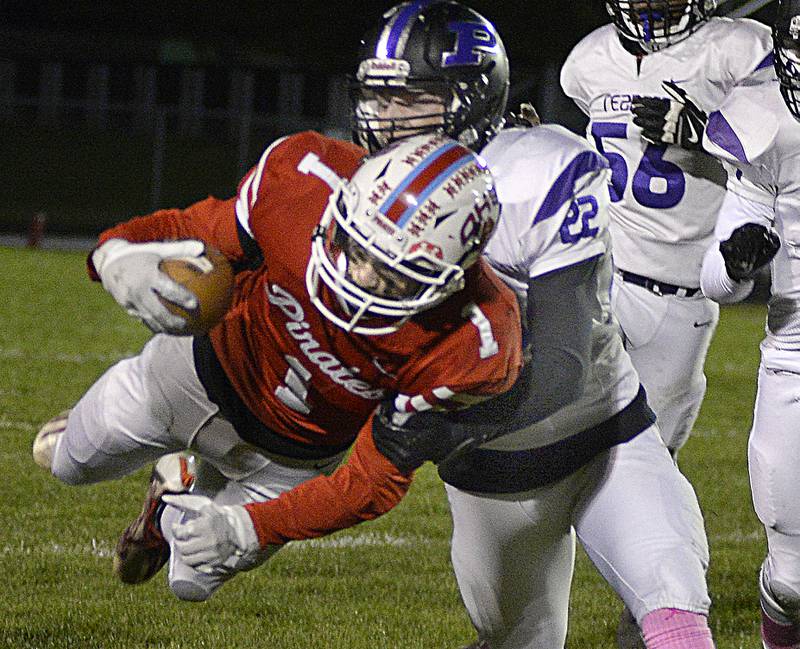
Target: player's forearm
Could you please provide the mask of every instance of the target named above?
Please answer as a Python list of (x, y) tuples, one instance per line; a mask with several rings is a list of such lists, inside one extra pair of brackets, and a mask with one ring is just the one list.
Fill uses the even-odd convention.
[(246, 505), (262, 547), (284, 544), (289, 541), (316, 538), (378, 517), (392, 509), (404, 496), (411, 482), (412, 474), (401, 472), (376, 449), (368, 429), (363, 429), (349, 460), (331, 475), (318, 477), (301, 484), (275, 499)]
[(508, 432), (520, 429), (542, 420), (579, 398), (584, 389), (586, 373), (591, 361), (592, 321), (596, 307), (598, 260), (593, 258), (530, 280), (526, 318), (531, 347), (531, 358), (510, 390), (462, 410), (441, 413), (429, 412), (419, 416), (413, 428), (420, 429), (427, 425), (439, 440), (449, 437), (454, 441), (473, 439), (481, 443)]
[(528, 417), (542, 420), (575, 400), (583, 393), (586, 371), (590, 364), (592, 328), (596, 305), (598, 263), (596, 259), (590, 259), (544, 276), (531, 279), (529, 283), (527, 317), (532, 349), (531, 368), (526, 403)]
[(734, 281), (727, 273), (724, 260), (720, 252), (718, 243), (714, 242), (704, 256), (700, 281), (702, 293), (708, 298), (721, 304), (728, 304), (735, 303), (744, 299), (749, 295), (753, 288), (754, 280)]
[[(229, 259), (234, 261), (244, 256), (236, 232), (236, 219), (234, 210), (235, 200), (231, 199), (223, 201), (210, 197), (184, 209), (170, 209), (160, 210), (148, 215), (137, 217), (116, 225), (102, 232), (98, 239), (98, 247), (110, 239), (121, 239), (134, 243), (169, 240), (198, 239), (218, 249)], [(94, 280), (98, 279), (90, 254), (87, 261), (89, 274)]]

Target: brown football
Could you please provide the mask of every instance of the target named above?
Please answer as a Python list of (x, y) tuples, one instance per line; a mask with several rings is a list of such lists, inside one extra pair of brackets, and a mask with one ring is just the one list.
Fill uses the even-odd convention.
[(207, 332), (220, 321), (228, 310), (232, 302), (234, 282), (231, 265), (222, 253), (206, 245), (205, 255), (195, 258), (174, 258), (161, 260), (158, 268), (171, 278), (197, 295), (198, 305), (195, 309), (187, 310), (163, 298), (159, 298), (170, 311), (186, 319), (187, 323), (186, 329), (178, 333), (182, 335), (199, 335)]

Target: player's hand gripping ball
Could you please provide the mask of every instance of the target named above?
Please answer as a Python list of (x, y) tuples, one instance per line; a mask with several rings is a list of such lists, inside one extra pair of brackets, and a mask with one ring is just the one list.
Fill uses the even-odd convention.
[(159, 264), (159, 270), (190, 291), (197, 297), (197, 307), (188, 310), (159, 296), (160, 301), (173, 313), (185, 319), (187, 323), (185, 330), (179, 333), (186, 335), (199, 335), (207, 332), (221, 320), (230, 307), (232, 301), (234, 284), (233, 271), (230, 264), (223, 254), (207, 245), (203, 256), (195, 257), (162, 259)]

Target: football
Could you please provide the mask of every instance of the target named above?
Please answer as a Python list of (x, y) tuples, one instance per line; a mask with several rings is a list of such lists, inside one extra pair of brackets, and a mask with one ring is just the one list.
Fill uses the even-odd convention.
[(197, 335), (206, 333), (221, 320), (230, 307), (232, 301), (234, 284), (232, 267), (223, 254), (207, 245), (205, 254), (200, 257), (163, 259), (159, 265), (159, 269), (175, 281), (194, 293), (198, 300), (198, 305), (195, 309), (187, 310), (159, 296), (162, 303), (172, 312), (186, 319), (187, 323), (186, 329), (178, 333), (182, 335)]

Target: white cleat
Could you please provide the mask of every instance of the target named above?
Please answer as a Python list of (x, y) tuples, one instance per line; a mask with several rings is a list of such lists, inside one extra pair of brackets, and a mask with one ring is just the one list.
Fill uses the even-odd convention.
[(65, 410), (44, 424), (37, 434), (34, 440), (32, 450), (33, 458), (36, 464), (44, 469), (50, 471), (56, 446), (61, 437), (65, 431), (70, 410)]

